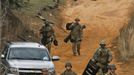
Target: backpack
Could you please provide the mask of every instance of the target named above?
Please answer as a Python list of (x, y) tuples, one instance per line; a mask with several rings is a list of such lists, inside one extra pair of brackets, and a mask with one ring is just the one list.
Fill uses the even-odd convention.
[(71, 26), (73, 22), (69, 23), (67, 23), (66, 26), (66, 30), (71, 30), (69, 27)]

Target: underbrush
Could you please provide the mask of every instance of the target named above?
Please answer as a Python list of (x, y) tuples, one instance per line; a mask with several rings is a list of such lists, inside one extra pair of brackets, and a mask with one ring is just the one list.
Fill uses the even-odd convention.
[(134, 13), (132, 16), (131, 14), (130, 22), (129, 20), (128, 25), (125, 25), (120, 32), (120, 35), (118, 39), (119, 47), (119, 51), (121, 55), (121, 59), (124, 61), (127, 61), (129, 58), (134, 56)]

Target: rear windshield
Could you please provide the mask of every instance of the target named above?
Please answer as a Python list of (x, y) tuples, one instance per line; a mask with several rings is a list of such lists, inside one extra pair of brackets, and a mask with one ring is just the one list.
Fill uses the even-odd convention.
[(46, 50), (39, 48), (10, 48), (10, 50), (9, 54), (8, 59), (12, 59), (25, 60), (39, 60), (50, 61), (50, 58), (48, 53), (47, 50)]

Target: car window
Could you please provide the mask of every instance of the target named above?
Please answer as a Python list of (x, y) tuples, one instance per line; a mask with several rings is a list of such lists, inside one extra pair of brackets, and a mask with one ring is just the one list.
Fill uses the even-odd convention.
[(47, 51), (48, 50), (46, 50), (39, 48), (11, 48), (9, 54), (8, 58), (11, 59), (25, 60), (40, 60), (49, 61), (50, 59), (49, 55)]

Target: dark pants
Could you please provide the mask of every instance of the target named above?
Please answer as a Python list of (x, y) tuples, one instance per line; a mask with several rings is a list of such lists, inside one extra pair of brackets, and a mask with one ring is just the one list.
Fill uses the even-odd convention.
[(49, 39), (44, 37), (41, 39), (41, 43), (48, 49), (49, 53), (51, 53), (51, 48), (52, 40), (47, 40)]
[(80, 47), (81, 41), (74, 41), (76, 42), (72, 42), (72, 47), (73, 53), (75, 56), (78, 52), (78, 55), (80, 55)]

